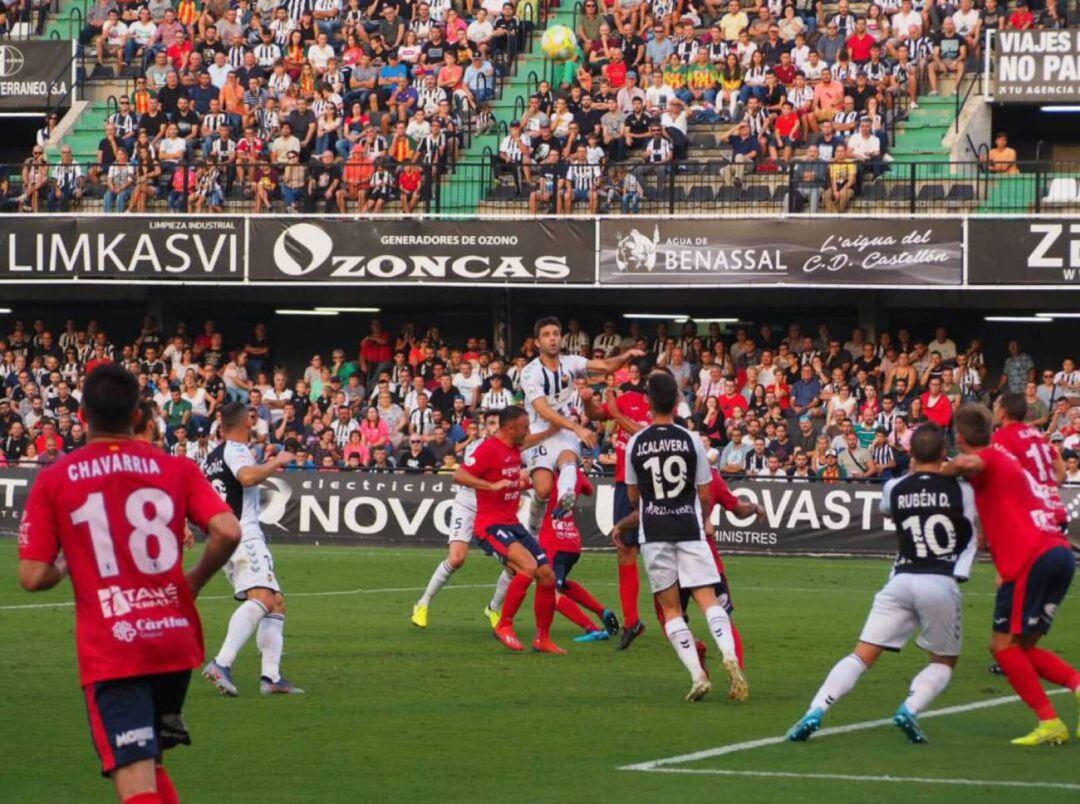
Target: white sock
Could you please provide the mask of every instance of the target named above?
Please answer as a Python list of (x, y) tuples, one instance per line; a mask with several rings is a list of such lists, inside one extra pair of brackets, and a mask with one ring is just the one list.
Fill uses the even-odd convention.
[(544, 516), (547, 508), (548, 500), (539, 498), (534, 491), (529, 503), (528, 525), (528, 529), (534, 536), (538, 535), (542, 525)]
[(684, 618), (678, 617), (665, 622), (665, 630), (669, 640), (680, 660), (687, 669), (694, 680), (698, 679), (703, 673), (695, 645), (695, 640)]
[(231, 667), (239, 652), (254, 633), (259, 623), (267, 613), (267, 609), (258, 601), (249, 599), (243, 602), (234, 612), (230, 620), (226, 636), (221, 648), (215, 658), (215, 662), (224, 667)]
[(266, 615), (259, 623), (256, 639), (257, 645), (261, 653), (262, 665), (261, 675), (275, 682), (280, 680), (280, 666), (284, 643), (283, 632), (285, 618), (284, 614), (271, 613)]
[(737, 656), (732, 629), (729, 617), (725, 610), (719, 605), (714, 605), (704, 612), (705, 617), (724, 661), (737, 661)]
[(577, 484), (578, 469), (575, 463), (567, 463), (559, 469), (557, 481), (557, 499), (562, 500), (567, 494), (573, 494)]
[(419, 599), (418, 604), (426, 606), (430, 604), (431, 600), (438, 592), (450, 579), (455, 569), (448, 561), (444, 560), (435, 570), (421, 598)]
[(835, 703), (854, 688), (860, 678), (867, 669), (862, 660), (853, 654), (849, 654), (836, 663), (811, 703), (810, 709), (818, 709), (827, 710)]
[(931, 662), (912, 680), (909, 693), (905, 703), (909, 711), (915, 715), (927, 708), (932, 701), (943, 692), (950, 682), (953, 668), (941, 663)]
[(502, 606), (506, 596), (507, 590), (513, 576), (508, 570), (503, 569), (496, 582), (494, 592), (489, 605), (490, 609), (497, 612), (501, 612)]

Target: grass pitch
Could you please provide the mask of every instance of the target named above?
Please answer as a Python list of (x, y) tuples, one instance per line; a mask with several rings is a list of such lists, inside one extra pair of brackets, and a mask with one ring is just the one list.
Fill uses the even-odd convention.
[[(557, 618), (554, 637), (572, 653), (565, 657), (511, 654), (494, 641), (481, 614), (498, 566), (477, 552), (434, 603), (426, 632), (411, 626), (407, 616), (443, 551), (275, 546), (276, 566), (289, 597), (284, 670), (308, 695), (267, 699), (258, 695), (258, 660), (253, 639), (234, 667), (241, 698), (222, 699), (204, 679), (193, 678), (185, 713), (196, 744), (170, 752), (167, 763), (185, 802), (446, 801), (666, 801), (951, 802), (974, 796), (983, 804), (1021, 800), (1064, 802), (1080, 801), (1080, 740), (1059, 748), (1015, 749), (1007, 741), (1031, 729), (1034, 720), (1022, 704), (1008, 703), (924, 720), (932, 744), (912, 747), (892, 725), (816, 737), (805, 745), (773, 744), (661, 766), (651, 773), (622, 767), (780, 735), (799, 717), (831, 665), (853, 646), (873, 595), (888, 576), (888, 562), (734, 557), (727, 562), (744, 639), (752, 700), (737, 705), (716, 691), (700, 705), (682, 702), (689, 680), (657, 625), (642, 585), (647, 632), (624, 654), (608, 643), (574, 645), (572, 625)], [(34, 597), (16, 589), (14, 541), (2, 545), (7, 582), (0, 590), (0, 746), (0, 802), (113, 801), (111, 786), (99, 777), (75, 673), (72, 607), (54, 604), (71, 600), (68, 586)], [(981, 564), (965, 590), (965, 656), (936, 709), (989, 701), (1011, 694), (1006, 682), (987, 673), (993, 571)], [(925, 658), (913, 646), (898, 656), (887, 655), (828, 716), (827, 727), (890, 717)], [(217, 650), (234, 605), (220, 576), (206, 590), (200, 604), (210, 654)], [(617, 611), (616, 566), (611, 554), (587, 554), (574, 574)], [(1046, 645), (1080, 662), (1080, 595), (1078, 588), (1064, 607)], [(1052, 698), (1074, 731), (1078, 714), (1071, 695)], [(519, 620), (519, 634), (531, 637), (531, 597)], [(690, 625), (704, 637), (703, 619), (695, 613)]]

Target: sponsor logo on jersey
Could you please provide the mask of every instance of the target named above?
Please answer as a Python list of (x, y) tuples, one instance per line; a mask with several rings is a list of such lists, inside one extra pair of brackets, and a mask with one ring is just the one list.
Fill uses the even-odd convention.
[(103, 617), (108, 618), (124, 616), (134, 611), (177, 605), (179, 601), (178, 590), (174, 583), (161, 588), (142, 587), (126, 589), (113, 585), (97, 591)]
[(125, 620), (115, 623), (112, 628), (112, 634), (115, 639), (124, 643), (131, 643), (138, 635), (138, 630), (132, 624)]
[(139, 727), (141, 728), (131, 729), (114, 735), (114, 743), (116, 748), (121, 748), (133, 744), (137, 744), (140, 748), (153, 741), (154, 737), (154, 730), (152, 726)]

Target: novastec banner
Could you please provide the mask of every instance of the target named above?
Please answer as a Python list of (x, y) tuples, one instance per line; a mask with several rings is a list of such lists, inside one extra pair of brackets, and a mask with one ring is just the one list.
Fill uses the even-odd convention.
[(526, 221), (363, 220), (315, 218), (252, 218), (250, 246), (250, 280), (269, 282), (330, 282), (354, 284), (405, 283), (446, 283), (534, 284), (593, 283), (595, 222), (534, 220)]
[(1060, 30), (996, 31), (996, 55), (994, 100), (1000, 102), (1080, 101), (1080, 29)]
[(968, 220), (968, 283), (974, 285), (1017, 284), (1050, 285), (1078, 284), (1080, 277), (1080, 220), (1067, 218), (981, 219), (973, 218)]
[(150, 281), (242, 281), (244, 277), (244, 218), (219, 218), (117, 215), (113, 216), (0, 216), (0, 281), (91, 279)]
[(60, 103), (71, 90), (74, 79), (74, 63), (72, 59), (75, 43), (70, 40), (39, 40), (35, 41), (17, 41), (0, 43), (0, 113), (19, 111), (34, 111), (40, 113), (50, 103)]
[(636, 219), (603, 219), (600, 232), (599, 278), (602, 284), (648, 285), (715, 284), (892, 285), (960, 285), (962, 281), (963, 230), (960, 220), (902, 220), (846, 218), (766, 220), (674, 220)]

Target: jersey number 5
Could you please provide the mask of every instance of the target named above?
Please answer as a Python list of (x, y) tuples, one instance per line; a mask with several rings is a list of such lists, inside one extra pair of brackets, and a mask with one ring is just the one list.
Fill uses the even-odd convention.
[[(174, 512), (174, 503), (166, 492), (155, 488), (145, 488), (131, 492), (124, 505), (125, 516), (132, 530), (128, 538), (128, 547), (137, 569), (145, 574), (159, 574), (167, 571), (175, 565), (179, 556), (178, 539), (169, 526)], [(90, 494), (83, 505), (70, 514), (73, 525), (87, 525), (100, 576), (104, 578), (120, 574), (103, 493), (95, 492)], [(149, 551), (149, 541), (152, 536), (157, 540), (157, 557), (151, 558)], [(146, 513), (147, 506), (153, 514), (149, 518)]]

